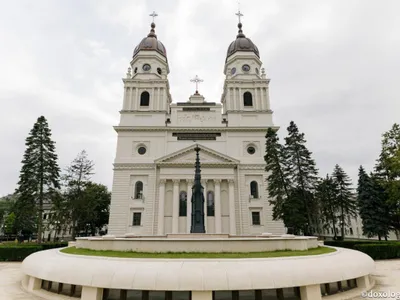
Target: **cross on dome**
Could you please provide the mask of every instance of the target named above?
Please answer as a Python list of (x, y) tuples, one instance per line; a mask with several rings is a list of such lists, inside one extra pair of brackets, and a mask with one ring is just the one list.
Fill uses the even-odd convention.
[(148, 16), (151, 16), (153, 19), (152, 23), (153, 22), (154, 24), (155, 18), (156, 17), (159, 15), (154, 11)]
[(190, 81), (195, 83), (196, 85), (196, 94), (198, 94), (198, 83), (200, 83), (204, 81), (205, 80), (200, 79), (197, 74), (195, 77), (196, 78), (191, 79)]
[(241, 17), (244, 16), (241, 12), (240, 9), (240, 3), (238, 0), (238, 12), (234, 15), (237, 15), (239, 20), (239, 23), (241, 23)]

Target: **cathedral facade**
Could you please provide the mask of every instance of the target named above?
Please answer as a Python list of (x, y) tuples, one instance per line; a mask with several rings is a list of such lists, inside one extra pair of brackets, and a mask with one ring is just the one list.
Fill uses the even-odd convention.
[(243, 34), (241, 22), (236, 39), (229, 45), (224, 68), (225, 79), (221, 101), (209, 102), (197, 91), (185, 102), (173, 103), (168, 82), (169, 66), (165, 47), (158, 39), (155, 33), (155, 24), (152, 22), (150, 32), (135, 49), (124, 83), (124, 96), (119, 125), (114, 128), (118, 135), (108, 233), (114, 235), (134, 234), (147, 235), (162, 235), (170, 233), (189, 233), (191, 222), (191, 198), (194, 175), (195, 147), (200, 147), (201, 172), (204, 195), (205, 228), (207, 233), (258, 234), (266, 232), (282, 235), (285, 231), (283, 223), (272, 219), (272, 208), (269, 204), (264, 158), (265, 150), (265, 135), (269, 127), (274, 127), (269, 97), (269, 81), (262, 66), (258, 49), (251, 40)]

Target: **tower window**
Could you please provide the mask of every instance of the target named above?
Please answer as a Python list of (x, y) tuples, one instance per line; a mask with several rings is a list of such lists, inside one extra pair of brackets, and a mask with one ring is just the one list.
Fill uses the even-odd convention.
[(149, 106), (150, 96), (148, 92), (146, 91), (145, 91), (141, 93), (140, 102), (140, 106)]
[(134, 198), (137, 199), (142, 199), (143, 197), (143, 182), (139, 181), (138, 180), (135, 184)]
[(207, 194), (207, 216), (215, 216), (214, 211), (215, 211), (214, 198), (214, 192), (210, 191)]
[(157, 68), (157, 72), (160, 76), (162, 73), (162, 69), (161, 68)]
[(179, 215), (180, 217), (184, 217), (187, 216), (187, 193), (185, 191), (181, 191), (179, 195)]
[(243, 96), (244, 106), (253, 106), (252, 95), (250, 92), (245, 92)]
[(258, 183), (256, 181), (252, 181), (250, 184), (250, 193), (253, 198), (257, 199), (259, 198), (258, 189)]

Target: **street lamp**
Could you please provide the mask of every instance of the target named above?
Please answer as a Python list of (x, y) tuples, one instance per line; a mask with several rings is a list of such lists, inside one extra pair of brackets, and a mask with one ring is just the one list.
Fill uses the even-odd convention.
[(55, 233), (54, 240), (56, 241), (59, 229), (59, 227), (60, 221), (56, 220), (55, 222), (54, 220), (55, 228)]

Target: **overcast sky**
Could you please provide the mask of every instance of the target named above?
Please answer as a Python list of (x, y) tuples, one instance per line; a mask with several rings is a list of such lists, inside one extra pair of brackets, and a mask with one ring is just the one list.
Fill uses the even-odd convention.
[[(1, 1), (0, 18), (0, 196), (13, 192), (17, 183), (27, 136), (37, 118), (42, 115), (47, 118), (55, 140), (60, 166), (64, 169), (82, 149), (86, 149), (90, 158), (96, 163), (94, 180), (111, 187), (113, 163), (117, 136), (112, 127), (118, 124), (123, 94), (122, 78), (125, 74), (135, 46), (148, 34), (151, 19), (148, 15), (154, 10), (160, 15), (156, 20), (156, 33), (167, 49), (170, 71), (169, 79), (174, 103), (186, 101), (195, 89), (189, 80), (197, 74), (205, 80), (199, 89), (208, 101), (219, 102), (223, 86), (223, 70), (227, 48), (237, 35), (237, 0), (167, 0), (150, 1), (132, 0), (95, 0), (89, 1), (19, 0), (15, 1)], [(289, 121), (293, 120), (304, 133), (322, 176), (331, 172), (336, 163), (340, 164), (355, 181), (360, 163), (371, 171), (379, 154), (381, 134), (389, 129), (394, 122), (400, 122), (399, 72), (400, 68), (400, 0), (373, 1), (361, 0), (344, 1), (241, 0), (243, 31), (259, 48), (262, 62), (271, 81), (270, 94), (275, 124), (281, 126), (280, 137), (284, 138)]]

